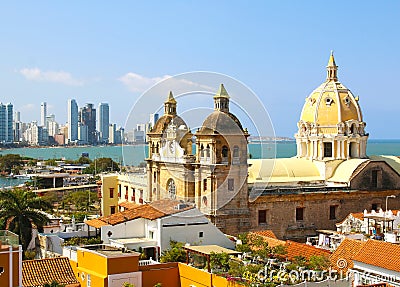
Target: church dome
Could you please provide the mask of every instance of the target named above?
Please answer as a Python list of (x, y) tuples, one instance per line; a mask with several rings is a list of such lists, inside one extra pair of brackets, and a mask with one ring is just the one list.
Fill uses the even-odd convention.
[(333, 54), (331, 53), (327, 68), (327, 73), (328, 73), (326, 81), (323, 83), (308, 96), (302, 110), (300, 121), (306, 123), (311, 123), (320, 126), (336, 126), (341, 123), (353, 120), (359, 122), (363, 121), (360, 107), (358, 101), (358, 97), (354, 97), (350, 90), (346, 88), (343, 84), (338, 81), (337, 74), (337, 66), (336, 66)]
[(151, 130), (151, 133), (157, 134), (161, 134), (165, 131), (169, 124), (173, 121), (174, 125), (175, 125), (178, 127), (184, 126), (187, 130), (187, 126), (184, 120), (180, 117), (176, 115), (172, 115), (168, 114), (161, 117), (160, 117), (154, 126)]
[(233, 114), (229, 112), (214, 111), (205, 119), (199, 131), (200, 134), (213, 134), (216, 132), (220, 134), (233, 134), (244, 133), (243, 128), (238, 118)]

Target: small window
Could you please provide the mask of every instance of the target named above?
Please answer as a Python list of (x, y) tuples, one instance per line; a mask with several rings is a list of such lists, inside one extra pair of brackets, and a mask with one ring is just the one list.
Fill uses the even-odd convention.
[(333, 99), (329, 97), (325, 98), (325, 101), (326, 105), (330, 106), (333, 102)]
[(121, 197), (121, 186), (119, 183), (118, 188), (118, 197)]
[(297, 208), (296, 209), (296, 221), (300, 221), (304, 220), (304, 209), (303, 207), (299, 207)]
[(153, 174), (153, 182), (156, 183), (156, 180), (157, 174), (155, 171)]
[(110, 206), (110, 212), (111, 214), (115, 214), (115, 206)]
[(325, 142), (324, 144), (323, 142), (324, 150), (324, 157), (332, 157), (332, 143), (330, 142)]
[(267, 211), (265, 210), (258, 210), (258, 223), (259, 225), (264, 224), (268, 223), (267, 222), (267, 217), (266, 219), (267, 213)]
[(199, 233), (199, 238), (203, 238), (204, 234), (202, 231), (200, 232)]
[(149, 238), (154, 239), (154, 232), (153, 231), (149, 231)]
[(114, 198), (114, 188), (109, 188), (109, 196), (110, 198)]
[(238, 146), (234, 146), (233, 152), (233, 156), (234, 158), (238, 158), (239, 156), (239, 147)]
[(333, 205), (331, 206), (330, 207), (329, 214), (329, 218), (330, 220), (334, 220), (336, 219), (336, 215), (337, 205)]
[(377, 203), (373, 203), (371, 209), (375, 211), (378, 211), (379, 207)]
[(223, 158), (227, 158), (228, 156), (228, 147), (227, 146), (223, 146), (222, 149), (222, 156)]
[(207, 179), (203, 179), (203, 190), (206, 191), (207, 189)]
[(378, 170), (372, 170), (371, 177), (371, 187), (374, 188), (378, 188)]
[(228, 191), (234, 191), (234, 179), (228, 179)]

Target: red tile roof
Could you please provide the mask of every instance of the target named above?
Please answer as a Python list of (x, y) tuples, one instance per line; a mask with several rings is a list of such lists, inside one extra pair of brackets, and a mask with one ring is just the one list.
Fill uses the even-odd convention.
[(364, 244), (360, 250), (353, 258), (354, 261), (356, 261), (375, 266), (394, 271), (400, 272), (400, 246), (390, 243), (381, 241), (373, 240), (368, 240)]
[(271, 230), (262, 230), (258, 231), (253, 231), (253, 233), (263, 236), (271, 238), (273, 238), (277, 239), (277, 238), (273, 231)]
[(124, 202), (122, 202), (118, 204), (120, 206), (126, 209), (132, 209), (137, 207), (140, 206), (140, 205), (134, 202), (130, 202), (126, 201)]
[(308, 260), (312, 256), (325, 256), (329, 258), (331, 252), (328, 250), (323, 249), (319, 248), (309, 245), (288, 240), (287, 242), (286, 240), (287, 251), (286, 258), (291, 261), (294, 257), (298, 256), (302, 256), (306, 258)]
[(346, 274), (348, 270), (354, 266), (353, 262), (353, 258), (362, 248), (365, 242), (357, 240), (345, 238), (338, 247), (332, 254), (330, 258), (332, 268), (343, 273), (341, 274)]
[[(270, 234), (267, 229), (267, 232), (263, 231), (258, 231), (250, 232), (249, 235), (254, 234), (255, 234), (262, 237), (268, 244), (269, 247), (275, 247), (281, 245), (285, 245), (286, 243), (287, 242), (277, 239), (276, 237), (273, 233), (271, 230), (271, 232), (274, 237), (267, 236), (267, 234), (271, 235)], [(266, 235), (263, 235), (264, 234)]]
[(159, 200), (149, 204), (141, 205), (135, 208), (122, 211), (108, 216), (102, 217), (96, 219), (85, 221), (90, 226), (98, 228), (104, 225), (114, 225), (118, 224), (139, 218), (154, 220), (169, 215), (187, 210), (194, 208), (193, 206), (187, 206), (182, 209), (178, 209), (174, 208), (181, 202), (173, 200)]
[(23, 287), (40, 287), (47, 283), (51, 283), (55, 281), (68, 287), (79, 287), (80, 284), (75, 276), (71, 266), (68, 258), (64, 257), (60, 257), (56, 258), (52, 258), (36, 260), (27, 260), (22, 262), (22, 283)]

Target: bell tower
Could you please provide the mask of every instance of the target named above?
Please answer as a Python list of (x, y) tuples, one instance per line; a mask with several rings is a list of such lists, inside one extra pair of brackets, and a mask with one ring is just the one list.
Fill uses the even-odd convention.
[(204, 121), (201, 127), (196, 133), (196, 139), (195, 198), (196, 206), (220, 229), (231, 234), (247, 231), (250, 225), (248, 203), (247, 170), (247, 142), (248, 132), (244, 129), (236, 116), (229, 111), (229, 103), (230, 97), (223, 84), (221, 84), (218, 91), (214, 97), (214, 110)]

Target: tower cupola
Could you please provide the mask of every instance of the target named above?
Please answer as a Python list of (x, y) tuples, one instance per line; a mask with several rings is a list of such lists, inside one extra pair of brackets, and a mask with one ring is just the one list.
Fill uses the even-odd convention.
[(335, 62), (333, 52), (332, 50), (331, 52), (327, 67), (327, 81), (332, 81), (330, 80), (336, 81), (338, 80), (337, 73), (338, 67)]
[(167, 115), (173, 115), (175, 116), (177, 114), (176, 109), (177, 103), (173, 96), (172, 91), (170, 91), (167, 99), (164, 103), (164, 114)]
[(223, 84), (221, 84), (218, 91), (214, 97), (214, 110), (223, 112), (228, 113), (229, 111), (229, 95), (226, 90)]

